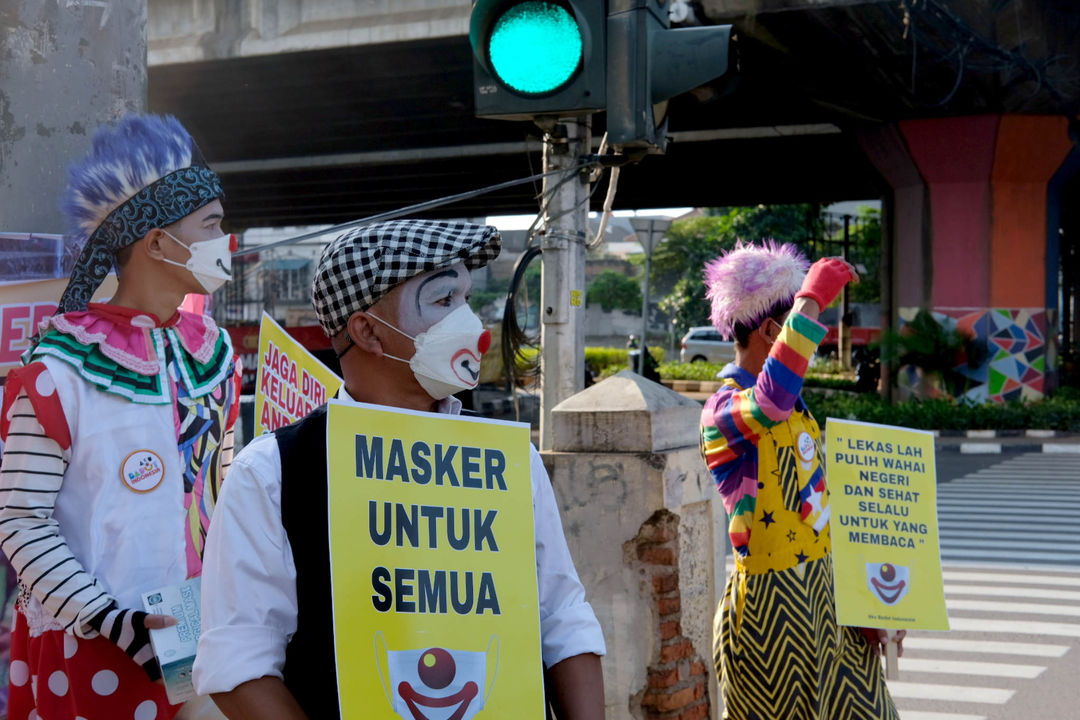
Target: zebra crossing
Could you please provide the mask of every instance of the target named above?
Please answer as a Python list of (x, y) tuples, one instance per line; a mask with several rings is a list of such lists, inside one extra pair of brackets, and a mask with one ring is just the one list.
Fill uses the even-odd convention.
[(1028, 693), (1055, 662), (1077, 662), (1080, 646), (1080, 458), (1024, 453), (938, 486), (938, 517), (946, 596), (952, 631), (940, 634), (912, 632), (905, 641), (905, 656), (899, 661), (901, 680), (888, 682), (902, 720), (995, 720), (1008, 717), (1067, 717), (1027, 706), (1022, 712), (1008, 704), (1027, 688)]

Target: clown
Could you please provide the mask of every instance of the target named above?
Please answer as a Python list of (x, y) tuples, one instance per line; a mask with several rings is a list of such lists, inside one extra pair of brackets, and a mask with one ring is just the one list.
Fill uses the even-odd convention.
[(705, 277), (713, 324), (724, 336), (735, 339), (736, 359), (721, 371), (723, 386), (704, 404), (701, 429), (702, 452), (727, 509), (735, 566), (715, 616), (714, 653), (727, 719), (786, 718), (790, 720), (895, 720), (899, 717), (882, 678), (877, 646), (888, 639), (885, 631), (855, 629), (836, 625), (830, 545), (829, 504), (818, 426), (800, 395), (807, 364), (827, 330), (816, 318), (857, 275), (844, 260), (826, 257), (807, 269), (808, 262), (793, 246), (770, 244), (739, 246), (706, 265)]
[[(222, 232), (222, 187), (184, 128), (173, 117), (131, 116), (97, 132), (87, 158), (71, 167), (63, 206), (83, 247), (56, 315), (44, 323), (23, 367), (9, 373), (0, 428), (7, 446), (0, 475), (2, 548), (18, 572), (20, 594), (12, 648), (9, 717), (59, 719), (172, 718), (180, 708), (168, 704), (147, 630), (176, 623), (173, 618), (142, 613), (141, 594), (200, 575), (203, 543), (223, 473), (232, 451), (232, 427), (237, 415), (238, 367), (228, 338), (209, 318), (177, 310), (187, 293), (210, 293), (229, 278), (231, 238)], [(118, 271), (118, 290), (107, 304), (87, 303), (112, 267)]]
[[(326, 448), (327, 416), (325, 405), (298, 423), (253, 441), (235, 460), (209, 535), (203, 588), (202, 629), (194, 672), (196, 690), (210, 694), (229, 718), (339, 718), (329, 572)], [(482, 267), (498, 255), (501, 239), (495, 228), (455, 222), (404, 220), (365, 226), (338, 237), (325, 248), (316, 271), (313, 292), (315, 311), (341, 362), (345, 385), (341, 399), (422, 411), (457, 414), (462, 405), (452, 394), (477, 386), (480, 360), (491, 339), (467, 304), (472, 285), (469, 270)], [(571, 720), (603, 719), (604, 705), (600, 656), (606, 651), (602, 634), (570, 558), (550, 482), (535, 447), (530, 458), (543, 660), (561, 717)], [(463, 696), (454, 698), (462, 715), (480, 708), (480, 698), (468, 694), (463, 654), (457, 657)], [(402, 708), (447, 700), (416, 688)]]

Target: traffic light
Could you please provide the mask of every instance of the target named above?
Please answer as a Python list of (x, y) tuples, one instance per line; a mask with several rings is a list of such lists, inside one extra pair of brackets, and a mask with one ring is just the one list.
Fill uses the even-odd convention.
[(507, 119), (533, 119), (544, 116), (567, 117), (607, 110), (608, 143), (616, 146), (663, 150), (666, 143), (666, 103), (671, 98), (725, 75), (734, 64), (731, 25), (671, 29), (669, 15), (670, 0), (475, 0), (470, 21), (470, 39), (474, 56), (474, 89), (477, 116)]
[(731, 25), (671, 29), (666, 0), (611, 0), (607, 27), (607, 118), (608, 140), (613, 146), (640, 147), (663, 150), (666, 144), (667, 100), (726, 74), (734, 63)]
[(507, 119), (529, 119), (545, 115), (565, 117), (592, 113), (605, 108), (605, 59), (606, 3), (602, 0), (476, 0), (470, 20), (470, 39), (474, 56), (474, 89), (477, 116)]

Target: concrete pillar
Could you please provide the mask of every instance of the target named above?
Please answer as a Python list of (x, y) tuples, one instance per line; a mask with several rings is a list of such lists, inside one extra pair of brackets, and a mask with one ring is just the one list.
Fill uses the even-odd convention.
[(591, 603), (603, 627), (608, 651), (603, 663), (608, 720), (678, 717), (688, 719), (719, 718), (718, 686), (712, 666), (712, 619), (725, 582), (724, 556), (726, 539), (724, 511), (699, 452), (698, 433), (701, 405), (626, 370), (563, 401), (551, 413), (556, 447), (543, 454), (551, 476), (571, 552)]
[(86, 152), (94, 127), (129, 112), (146, 108), (146, 0), (4, 0), (0, 15), (0, 198), (0, 231), (60, 233), (67, 229), (56, 205), (66, 180), (66, 166)]
[(1066, 118), (1054, 116), (985, 115), (968, 117), (912, 120), (865, 133), (861, 139), (868, 156), (893, 189), (895, 301), (900, 321), (910, 320), (920, 308), (931, 310), (940, 322), (974, 336), (985, 349), (985, 359), (974, 368), (964, 362), (956, 368), (972, 382), (965, 396), (973, 400), (1039, 399), (1047, 391), (1046, 378), (1052, 372), (1055, 301), (1050, 299), (1056, 275), (1056, 248), (1049, 246), (1057, 232), (1048, 226), (1056, 215), (1047, 186), (1071, 149)]

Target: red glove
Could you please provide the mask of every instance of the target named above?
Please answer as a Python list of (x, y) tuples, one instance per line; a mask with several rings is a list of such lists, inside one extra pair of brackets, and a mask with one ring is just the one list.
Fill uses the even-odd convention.
[(853, 273), (845, 262), (837, 258), (822, 258), (815, 262), (808, 271), (801, 288), (795, 297), (807, 297), (816, 301), (822, 311), (833, 302), (847, 283), (857, 279), (857, 276)]

